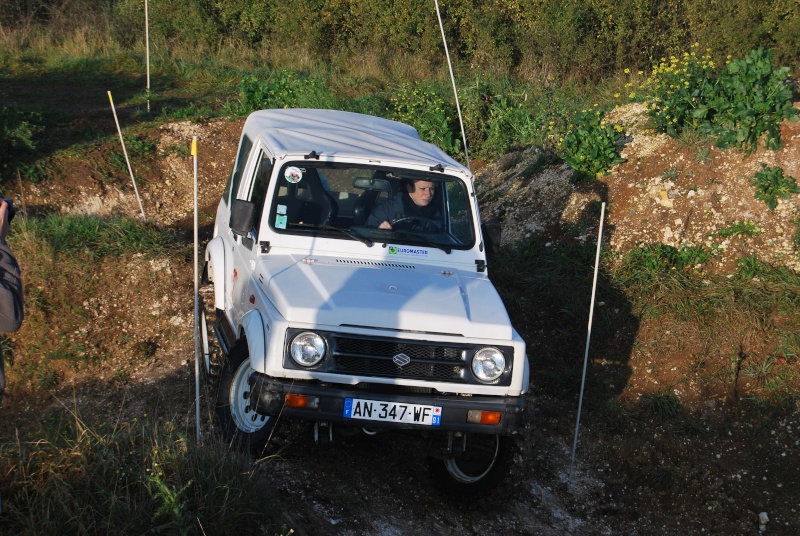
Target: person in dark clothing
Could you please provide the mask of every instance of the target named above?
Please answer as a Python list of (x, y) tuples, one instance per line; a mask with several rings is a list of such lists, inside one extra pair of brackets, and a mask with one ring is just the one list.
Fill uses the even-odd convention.
[[(13, 206), (3, 198), (0, 202), (0, 332), (8, 333), (17, 331), (20, 327), (24, 318), (22, 285), (20, 269), (16, 259), (6, 241), (9, 229), (10, 217), (13, 217)], [(0, 347), (0, 407), (2, 407), (3, 394), (6, 386), (6, 381), (4, 369), (4, 359), (2, 355), (2, 347)]]
[(392, 198), (377, 206), (371, 213), (366, 222), (367, 226), (376, 227), (384, 229), (393, 229), (393, 225), (399, 220), (414, 220), (425, 230), (437, 230), (441, 228), (441, 213), (433, 202), (435, 193), (435, 186), (433, 182), (422, 180), (410, 180), (405, 182), (405, 191), (401, 191)]

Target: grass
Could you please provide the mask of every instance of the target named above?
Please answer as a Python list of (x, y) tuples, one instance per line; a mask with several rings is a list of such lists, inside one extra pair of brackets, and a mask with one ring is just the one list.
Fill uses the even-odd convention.
[(177, 241), (174, 235), (149, 224), (121, 217), (114, 217), (107, 219), (83, 215), (60, 215), (53, 214), (42, 217), (33, 217), (25, 219), (19, 239), (13, 235), (10, 239), (13, 246), (16, 240), (39, 240), (47, 244), (55, 255), (65, 254), (69, 255), (84, 252), (90, 256), (98, 258), (138, 253), (154, 256), (160, 255), (177, 246)]
[(266, 481), (253, 475), (254, 469), (250, 457), (231, 450), (213, 437), (200, 449), (190, 437), (192, 430), (185, 430), (174, 421), (148, 417), (112, 423), (93, 423), (83, 420), (74, 411), (65, 411), (62, 416), (39, 424), (43, 428), (30, 440), (21, 439), (0, 445), (0, 470), (4, 504), (2, 534), (110, 534), (164, 532), (172, 534), (221, 534), (250, 533), (256, 525), (277, 532), (281, 527), (275, 498)]

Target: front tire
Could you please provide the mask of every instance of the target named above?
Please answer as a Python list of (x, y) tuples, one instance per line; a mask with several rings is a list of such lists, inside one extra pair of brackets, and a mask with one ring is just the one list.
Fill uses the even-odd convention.
[(250, 400), (251, 391), (248, 381), (251, 371), (249, 351), (245, 340), (241, 340), (231, 350), (220, 372), (219, 384), (217, 393), (216, 412), (223, 436), (228, 441), (256, 452), (260, 451), (266, 444), (275, 426), (275, 418), (258, 414)]
[(507, 478), (513, 459), (513, 452), (516, 439), (512, 437), (487, 434), (466, 434), (466, 447), (463, 453), (443, 459), (429, 458), (428, 462), (430, 474), (437, 486), (448, 495), (463, 498), (472, 498), (491, 491)]

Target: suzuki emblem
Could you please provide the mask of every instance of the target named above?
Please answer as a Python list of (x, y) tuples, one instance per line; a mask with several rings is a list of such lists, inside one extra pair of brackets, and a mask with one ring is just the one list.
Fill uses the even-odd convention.
[(410, 363), (412, 358), (403, 353), (395, 355), (392, 359), (397, 366), (402, 367)]

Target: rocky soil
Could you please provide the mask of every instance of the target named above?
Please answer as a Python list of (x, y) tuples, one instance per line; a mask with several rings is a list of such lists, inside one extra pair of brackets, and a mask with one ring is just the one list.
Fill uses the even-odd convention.
[[(575, 465), (571, 460), (575, 406), (550, 397), (536, 386), (538, 372), (534, 367), (530, 422), (516, 470), (521, 485), (513, 495), (465, 506), (440, 495), (432, 485), (412, 439), (400, 436), (344, 437), (323, 451), (313, 444), (309, 428), (299, 424), (281, 428), (274, 439), (277, 453), (255, 463), (255, 475), (269, 479), (281, 496), (287, 525), (300, 535), (503, 534), (796, 534), (800, 523), (800, 484), (798, 472), (800, 414), (796, 411), (768, 431), (749, 421), (718, 430), (713, 440), (701, 434), (680, 436), (664, 448), (660, 439), (672, 433), (669, 426), (648, 420), (633, 423), (626, 434), (608, 434), (596, 423), (586, 421)], [(632, 139), (622, 152), (628, 161), (597, 182), (573, 183), (567, 166), (546, 162), (537, 148), (505, 156), (476, 173), (483, 218), (503, 221), (505, 243), (532, 237), (554, 245), (565, 232), (589, 243), (597, 239), (597, 202), (608, 203), (603, 242), (619, 255), (641, 244), (702, 245), (719, 249), (711, 269), (725, 274), (743, 253), (800, 271), (791, 240), (800, 206), (800, 195), (780, 202), (774, 212), (754, 198), (749, 179), (762, 163), (783, 168), (786, 174), (800, 179), (800, 123), (782, 125), (783, 150), (750, 155), (689, 147), (646, 131), (642, 107), (630, 104), (609, 117), (625, 126)], [(97, 278), (110, 290), (81, 300), (88, 313), (88, 322), (69, 335), (85, 345), (87, 356), (112, 355), (113, 359), (88, 359), (84, 365), (57, 364), (60, 380), (52, 392), (45, 392), (21, 373), (25, 360), (38, 359), (22, 350), (34, 337), (63, 336), (55, 326), (49, 335), (24, 328), (11, 339), (18, 355), (9, 373), (10, 387), (0, 426), (4, 442), (25, 427), (31, 413), (73, 404), (83, 414), (101, 414), (110, 419), (128, 419), (151, 412), (191, 425), (194, 416), (192, 258), (186, 251), (154, 261), (135, 256), (101, 268)], [(199, 194), (203, 240), (208, 240), (215, 207), (234, 161), (241, 121), (219, 121), (205, 124), (173, 123), (141, 133), (158, 145), (158, 156), (137, 174), (143, 179), (139, 187), (148, 219), (183, 232), (189, 241), (192, 217), (192, 162), (185, 151), (194, 135), (199, 139)], [(60, 164), (59, 180), (20, 184), (11, 194), (31, 211), (55, 210), (102, 215), (124, 213), (136, 218), (140, 211), (128, 178), (121, 172), (114, 182), (102, 179), (88, 161)], [(654, 382), (664, 381), (670, 371), (643, 360), (631, 366), (629, 387), (622, 396), (633, 401)], [(742, 220), (754, 223), (761, 232), (755, 237), (721, 237), (717, 231)], [(723, 401), (698, 399), (694, 411), (711, 419)], [(640, 335), (658, 339), (657, 326), (642, 325)], [(108, 154), (118, 149), (110, 144), (97, 150)], [(204, 433), (213, 433), (204, 411)], [(21, 258), (24, 272), (36, 269)]]

